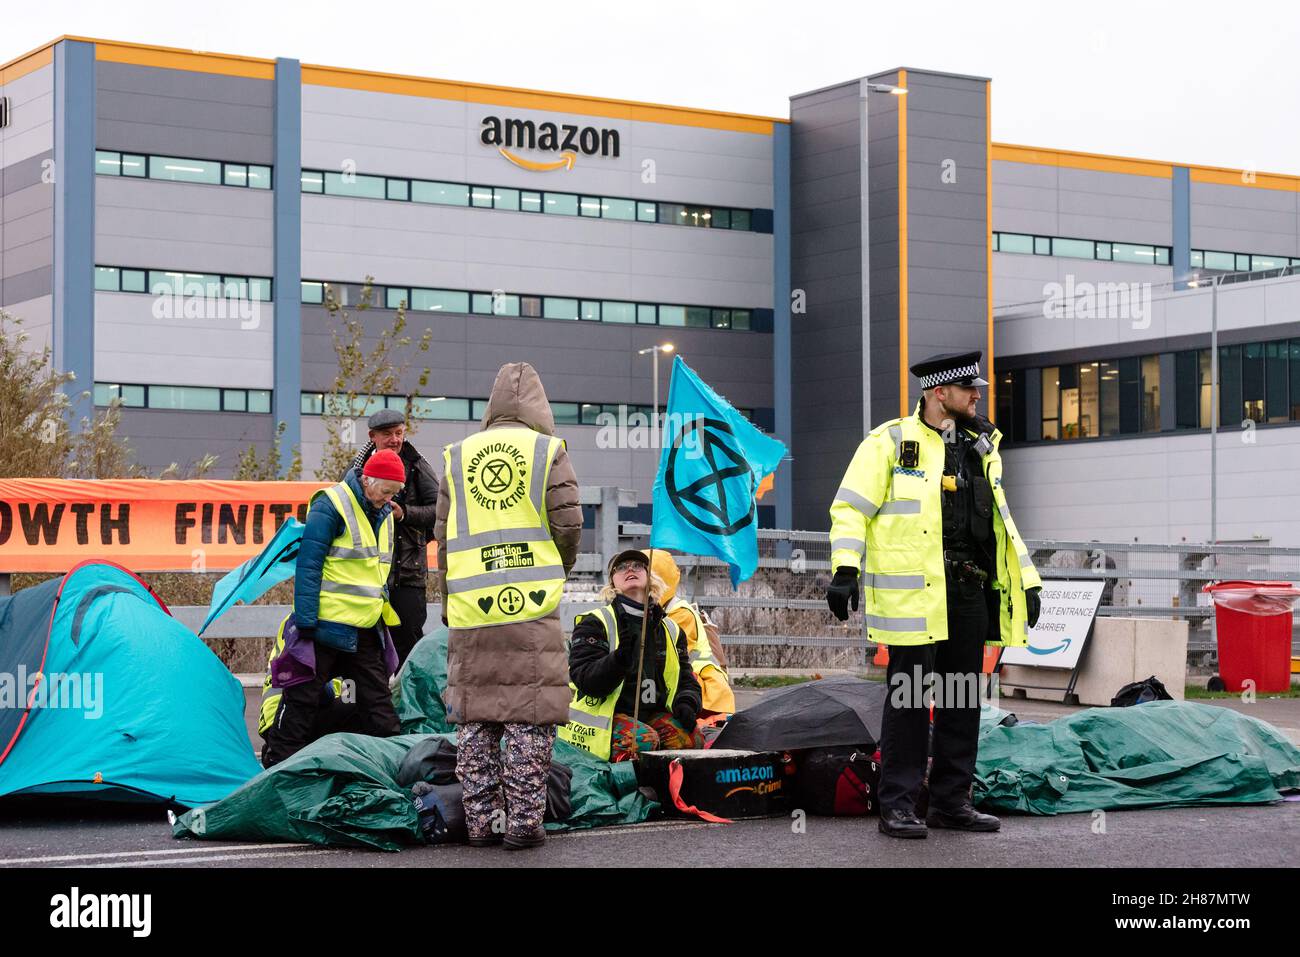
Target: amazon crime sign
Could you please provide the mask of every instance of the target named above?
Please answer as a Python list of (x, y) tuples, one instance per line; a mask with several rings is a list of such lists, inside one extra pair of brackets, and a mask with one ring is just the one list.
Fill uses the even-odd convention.
[(221, 571), (231, 569), (256, 554), (290, 516), (305, 521), (309, 497), (327, 483), (304, 482), (6, 479), (0, 481), (0, 572), (63, 572), (84, 559), (110, 559), (134, 571)]

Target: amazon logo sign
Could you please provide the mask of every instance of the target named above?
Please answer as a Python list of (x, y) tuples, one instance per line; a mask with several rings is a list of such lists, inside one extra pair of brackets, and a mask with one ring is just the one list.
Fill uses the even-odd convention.
[[(487, 115), (481, 122), (480, 140), (484, 145), (496, 147), (501, 155), (516, 166), (533, 171), (548, 171), (562, 168), (573, 169), (579, 152), (584, 155), (618, 158), (621, 153), (618, 130), (549, 122), (535, 123), (531, 121)], [(559, 154), (555, 160), (537, 160), (518, 155), (517, 150), (539, 151)]]

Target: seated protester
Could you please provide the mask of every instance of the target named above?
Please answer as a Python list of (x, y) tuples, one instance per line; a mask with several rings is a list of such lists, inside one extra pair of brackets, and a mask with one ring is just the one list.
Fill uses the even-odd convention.
[(685, 634), (691, 665), (702, 690), (702, 717), (717, 714), (730, 715), (736, 711), (735, 698), (730, 685), (721, 646), (713, 647), (701, 613), (695, 605), (677, 596), (681, 573), (671, 554), (665, 550), (656, 549), (653, 554), (653, 575), (664, 583), (664, 591), (660, 599), (669, 618), (674, 621)]
[[(570, 705), (570, 722), (559, 730), (560, 738), (605, 760), (624, 761), (637, 752), (702, 747), (703, 738), (696, 725), (701, 701), (699, 684), (690, 665), (685, 633), (666, 615), (658, 601), (664, 583), (650, 576), (647, 555), (638, 549), (619, 553), (609, 565), (609, 583), (601, 594), (608, 605), (577, 620), (570, 644), (569, 669), (573, 699)], [(643, 615), (647, 615), (645, 652), (641, 670), (638, 720), (632, 718), (638, 696), (637, 680)]]
[(273, 755), (279, 747), (277, 721), (285, 688), (310, 681), (320, 685), (320, 697), (317, 713), (309, 736), (312, 741), (331, 733), (359, 730), (354, 696), (346, 692), (343, 678), (336, 678), (320, 683), (313, 671), (293, 656), (293, 649), (286, 655), (286, 636), (290, 647), (299, 641), (292, 613), (282, 621), (268, 658), (259, 713), (258, 733), (264, 739), (263, 755)]

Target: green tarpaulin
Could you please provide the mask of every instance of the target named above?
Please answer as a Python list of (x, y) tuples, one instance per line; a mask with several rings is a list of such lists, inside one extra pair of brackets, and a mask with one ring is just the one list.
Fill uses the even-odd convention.
[(1161, 700), (1125, 708), (1091, 708), (1042, 724), (997, 725), (996, 714), (987, 712), (982, 724), (974, 790), (975, 801), (984, 811), (1053, 814), (1112, 809), (1267, 803), (1281, 800), (1280, 790), (1300, 787), (1300, 751), (1272, 725), (1221, 706)]
[[(395, 780), (404, 756), (414, 744), (434, 734), (456, 740), (441, 699), (446, 680), (446, 628), (439, 628), (416, 645), (401, 672), (393, 698), (404, 734), (387, 739), (355, 734), (334, 734), (318, 740), (271, 770), (262, 772), (219, 803), (181, 815), (173, 824), (173, 836), (223, 840), (299, 841), (325, 845), (366, 846), (390, 851), (421, 842), (418, 818), (411, 796)], [(631, 763), (610, 764), (557, 740), (553, 757), (572, 771), (570, 798), (572, 813), (563, 823), (546, 825), (551, 831), (643, 822), (658, 806), (639, 791)]]

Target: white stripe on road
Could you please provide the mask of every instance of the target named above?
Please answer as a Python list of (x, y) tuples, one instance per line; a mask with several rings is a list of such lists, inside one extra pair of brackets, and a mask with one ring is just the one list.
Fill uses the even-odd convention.
[(238, 850), (270, 850), (284, 848), (312, 847), (313, 845), (297, 843), (256, 844), (255, 845), (241, 844), (154, 850), (126, 851), (4, 859), (0, 859), (0, 866), (85, 861), (100, 859), (122, 858), (188, 854)]
[(211, 855), (182, 858), (133, 860), (93, 864), (85, 866), (92, 868), (151, 867), (156, 866), (173, 867), (191, 864), (206, 864), (219, 861), (244, 861), (326, 854), (334, 852), (337, 848), (310, 847), (306, 849), (265, 853), (254, 851), (224, 855)]

